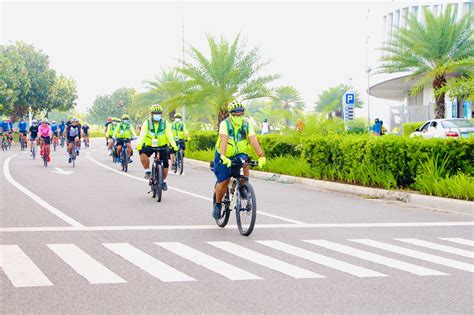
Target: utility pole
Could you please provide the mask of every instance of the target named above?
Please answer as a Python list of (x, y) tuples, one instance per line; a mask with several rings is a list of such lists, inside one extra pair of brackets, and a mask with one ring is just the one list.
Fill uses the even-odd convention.
[[(184, 69), (185, 65), (185, 35), (184, 16), (184, 4), (183, 2), (182, 17), (182, 66)], [(183, 117), (183, 123), (185, 127), (186, 125), (186, 105), (184, 99), (184, 92), (183, 95), (182, 101)]]

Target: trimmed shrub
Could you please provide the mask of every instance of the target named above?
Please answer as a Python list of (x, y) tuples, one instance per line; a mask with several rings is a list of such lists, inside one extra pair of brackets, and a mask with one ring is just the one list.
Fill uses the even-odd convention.
[(205, 150), (214, 149), (215, 147), (216, 142), (217, 138), (217, 131), (200, 131), (196, 132), (191, 132), (190, 135), (192, 140), (188, 142), (187, 147), (188, 151), (192, 151)]
[(403, 136), (408, 136), (416, 130), (414, 129), (416, 129), (422, 126), (425, 122), (423, 121), (424, 122), (419, 122), (407, 123), (403, 124), (402, 127)]

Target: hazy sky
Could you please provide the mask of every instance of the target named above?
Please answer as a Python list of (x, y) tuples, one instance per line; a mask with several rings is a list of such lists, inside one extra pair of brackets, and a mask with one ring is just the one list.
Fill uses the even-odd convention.
[[(375, 49), (381, 46), (382, 26), (382, 16), (393, 7), (392, 1), (357, 2), (353, 1), (339, 2), (258, 2), (168, 2), (154, 1), (136, 2), (114, 1), (92, 2), (65, 1), (61, 2), (21, 1), (3, 1), (1, 8), (2, 23), (1, 38), (2, 44), (19, 40), (32, 44), (50, 56), (51, 66), (59, 72), (72, 77), (77, 81), (79, 98), (78, 107), (81, 112), (91, 105), (97, 95), (110, 93), (120, 87), (126, 86), (144, 90), (144, 81), (153, 79), (160, 69), (175, 66), (182, 53), (182, 24), (184, 20), (186, 43), (207, 51), (206, 35), (223, 35), (231, 41), (239, 32), (250, 47), (258, 46), (264, 59), (270, 59), (271, 63), (267, 68), (268, 73), (280, 73), (283, 77), (272, 85), (292, 85), (300, 91), (308, 108), (312, 108), (318, 94), (327, 87), (348, 82), (352, 77), (352, 83), (366, 99), (367, 77), (367, 53), (366, 38), (370, 32), (369, 51), (370, 64), (374, 66), (379, 53)], [(372, 113), (384, 116), (387, 103), (371, 97)]]

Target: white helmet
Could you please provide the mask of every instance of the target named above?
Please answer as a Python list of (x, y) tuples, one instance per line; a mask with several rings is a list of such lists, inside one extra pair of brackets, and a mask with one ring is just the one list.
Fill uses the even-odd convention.
[(35, 119), (32, 120), (32, 125), (37, 125), (38, 123), (39, 122)]
[(47, 124), (48, 123), (48, 119), (47, 118), (43, 118), (42, 121), (42, 123), (46, 123)]

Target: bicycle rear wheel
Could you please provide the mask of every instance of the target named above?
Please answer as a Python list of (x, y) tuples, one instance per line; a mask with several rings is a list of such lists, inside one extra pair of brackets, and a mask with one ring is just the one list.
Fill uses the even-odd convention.
[(162, 198), (162, 194), (163, 176), (163, 168), (160, 161), (160, 163), (157, 164), (156, 176), (157, 174), (156, 180), (157, 190), (156, 188), (157, 194), (157, 202), (161, 202)]
[(36, 156), (36, 144), (32, 144), (32, 159), (34, 160)]
[(177, 166), (179, 169), (179, 174), (182, 175), (184, 170), (183, 157), (183, 151), (181, 150), (179, 150), (177, 156)]
[[(231, 211), (229, 207), (229, 190), (227, 190), (226, 194), (223, 199), (222, 204), (224, 209), (221, 213), (221, 218), (217, 219), (215, 219), (217, 225), (222, 228), (226, 226), (229, 220)], [(214, 191), (213, 198), (213, 205), (215, 204), (216, 196), (215, 192)]]
[(122, 162), (121, 160), (122, 167), (122, 171), (127, 172), (128, 170), (128, 152), (126, 147), (122, 147), (121, 156)]
[(241, 195), (241, 191), (237, 192), (236, 213), (236, 219), (238, 228), (240, 233), (244, 236), (249, 236), (252, 232), (254, 228), (256, 220), (256, 212), (257, 210), (255, 193), (253, 188), (249, 183), (240, 186), (240, 189), (246, 193), (242, 194)]

